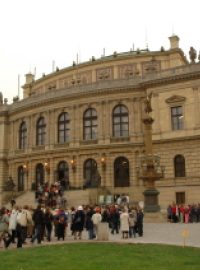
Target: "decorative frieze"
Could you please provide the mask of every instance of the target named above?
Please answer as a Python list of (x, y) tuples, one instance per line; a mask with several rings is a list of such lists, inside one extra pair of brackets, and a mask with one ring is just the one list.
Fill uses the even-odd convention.
[(153, 73), (160, 72), (161, 70), (161, 65), (160, 61), (159, 61), (152, 59), (151, 61), (145, 62), (142, 63), (142, 74), (145, 75), (151, 74)]
[(74, 86), (88, 84), (92, 83), (92, 71), (89, 71), (85, 72), (77, 72), (74, 74), (63, 78), (59, 80), (59, 84), (60, 88), (66, 88)]
[(165, 99), (166, 103), (180, 103), (185, 101), (187, 99), (185, 97), (177, 95), (175, 95), (171, 96), (171, 97), (166, 99), (166, 101)]
[(113, 78), (113, 67), (107, 67), (105, 68), (97, 69), (96, 72), (96, 81), (112, 80)]
[(118, 68), (118, 75), (119, 79), (125, 79), (134, 78), (137, 74), (138, 76), (139, 72), (136, 67), (136, 64), (131, 64), (127, 65), (120, 65)]

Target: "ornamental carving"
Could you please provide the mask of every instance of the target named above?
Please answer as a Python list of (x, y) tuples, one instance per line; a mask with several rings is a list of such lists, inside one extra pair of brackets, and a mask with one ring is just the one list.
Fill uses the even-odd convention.
[(111, 67), (106, 67), (108, 68), (97, 69), (96, 72), (96, 81), (110, 80), (113, 79), (113, 68)]
[(137, 74), (136, 64), (132, 64), (128, 65), (123, 65), (119, 66), (119, 79), (123, 79), (134, 78)]
[(161, 64), (160, 61), (157, 61), (153, 59), (151, 61), (145, 62), (142, 64), (142, 69), (143, 75), (146, 75), (158, 72), (160, 72), (161, 68)]
[(56, 88), (56, 81), (51, 81), (53, 82), (48, 83), (45, 88), (47, 89), (47, 91), (55, 90)]
[(172, 103), (183, 102), (187, 99), (185, 97), (176, 95), (174, 95), (172, 96), (164, 101), (166, 101), (166, 103)]
[(89, 72), (76, 73), (72, 75), (62, 78), (59, 82), (60, 88), (67, 88), (73, 86), (88, 84), (92, 83), (92, 75), (91, 71), (87, 71)]

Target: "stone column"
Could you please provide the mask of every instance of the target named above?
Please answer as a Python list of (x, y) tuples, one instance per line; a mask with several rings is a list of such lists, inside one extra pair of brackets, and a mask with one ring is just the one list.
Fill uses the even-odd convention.
[(74, 120), (73, 126), (74, 124), (73, 139), (74, 145), (78, 145), (79, 144), (80, 136), (80, 125), (82, 125), (82, 117), (78, 114), (80, 114), (80, 110), (79, 106), (75, 105), (73, 107), (73, 122)]
[(199, 114), (200, 116), (199, 101), (199, 89), (198, 87), (194, 87), (193, 89), (194, 105), (194, 122), (195, 128), (200, 128), (200, 119)]
[(97, 113), (98, 119), (97, 117), (98, 125), (98, 139), (97, 137), (99, 144), (102, 144), (104, 140), (103, 141), (104, 137), (104, 125), (105, 121), (104, 114), (104, 102), (100, 102), (102, 103), (98, 103), (97, 109)]
[(149, 154), (153, 155), (152, 154), (152, 125), (154, 121), (151, 117), (148, 116), (143, 119), (144, 127), (144, 134), (145, 132), (144, 136), (145, 148), (147, 156)]
[(49, 130), (48, 128), (49, 134), (49, 146), (52, 150), (55, 143), (57, 143), (57, 140), (55, 132), (57, 129), (57, 118), (55, 122), (55, 114), (54, 110), (50, 110), (49, 113)]
[(133, 110), (134, 116), (133, 115), (134, 121), (134, 131), (137, 135), (142, 133), (142, 111), (141, 98), (134, 98), (133, 101), (134, 102), (133, 106)]
[(135, 121), (134, 117), (135, 117), (134, 111), (134, 107), (133, 100), (129, 100), (128, 102), (129, 106), (128, 109), (129, 107), (129, 136), (132, 141), (134, 140), (135, 130)]
[(154, 124), (154, 129), (155, 133), (160, 133), (160, 117), (159, 102), (159, 94), (155, 93), (153, 95), (153, 109), (154, 107), (153, 113), (155, 121)]
[(50, 111), (49, 109), (46, 113), (45, 117), (46, 125), (46, 138), (45, 149), (49, 149), (50, 143), (50, 136), (51, 128), (50, 130), (51, 126)]
[(107, 117), (107, 118), (104, 124), (106, 125), (104, 125), (105, 135), (105, 143), (110, 143), (110, 137), (112, 137), (112, 116), (111, 103), (110, 101), (106, 101), (105, 106), (106, 110), (105, 108), (105, 114)]

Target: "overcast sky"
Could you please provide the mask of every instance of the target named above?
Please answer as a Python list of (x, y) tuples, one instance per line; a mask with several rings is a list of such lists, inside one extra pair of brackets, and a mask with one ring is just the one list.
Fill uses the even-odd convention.
[[(174, 33), (180, 37), (180, 46), (187, 56), (190, 46), (193, 46), (199, 53), (200, 45), (200, 26), (199, 22), (200, 4), (199, 0), (170, 0), (166, 1), (158, 0), (1, 0), (0, 5), (0, 89), (4, 96), (8, 98), (10, 103), (13, 97), (18, 94), (18, 74), (20, 74), (20, 85), (25, 84), (24, 75), (29, 72), (34, 73), (36, 67), (36, 79), (41, 77), (43, 73), (48, 74), (52, 72), (52, 62), (61, 69), (71, 65), (76, 58), (78, 53), (80, 62), (89, 60), (93, 55), (97, 58), (101, 57), (104, 48), (107, 56), (115, 51), (120, 52), (129, 51), (132, 47), (141, 49), (145, 48), (147, 43), (150, 50), (160, 50), (161, 45), (168, 49), (169, 43), (168, 37)], [(22, 99), (22, 88), (19, 95)]]

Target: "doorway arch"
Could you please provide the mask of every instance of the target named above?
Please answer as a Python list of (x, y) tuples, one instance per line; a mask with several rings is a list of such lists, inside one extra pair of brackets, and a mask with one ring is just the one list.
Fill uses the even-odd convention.
[(37, 189), (38, 185), (42, 185), (43, 187), (43, 185), (45, 181), (44, 182), (45, 176), (44, 165), (41, 163), (40, 163), (36, 165), (36, 187)]
[(127, 158), (123, 157), (119, 157), (115, 159), (114, 164), (114, 186), (117, 187), (128, 187), (130, 185), (129, 168), (129, 162)]

